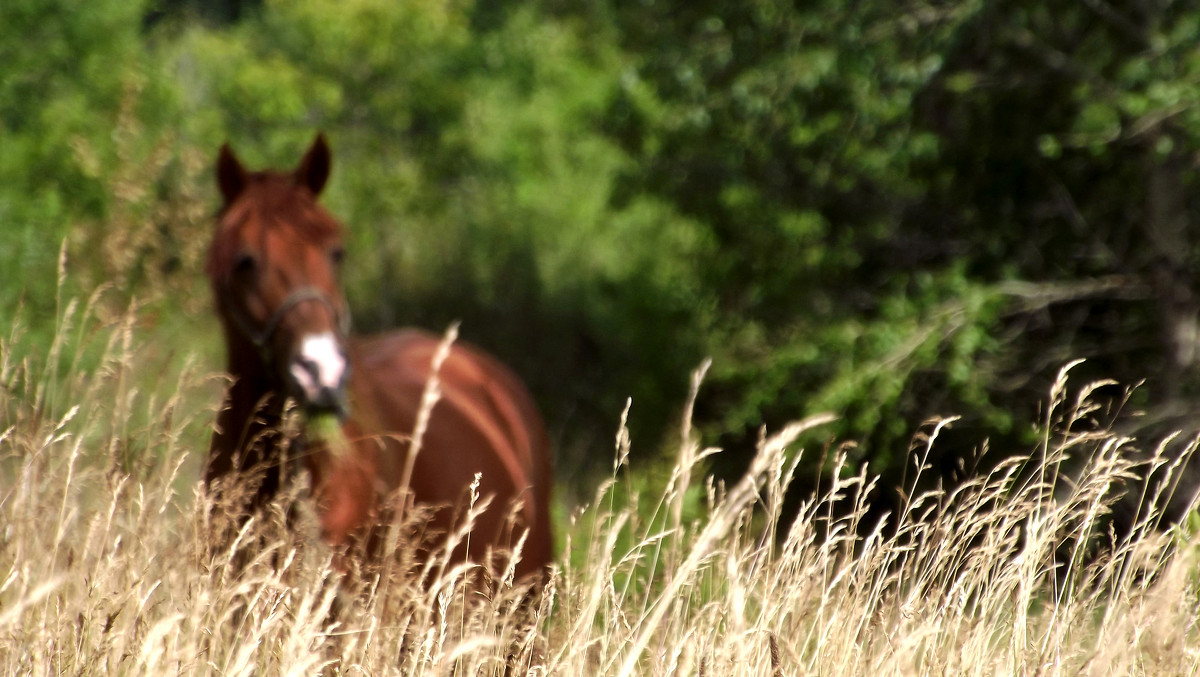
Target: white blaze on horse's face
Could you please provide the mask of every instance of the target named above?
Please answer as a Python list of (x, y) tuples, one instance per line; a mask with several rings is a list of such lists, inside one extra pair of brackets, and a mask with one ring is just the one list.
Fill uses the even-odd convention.
[(298, 349), (290, 362), (290, 375), (304, 405), (310, 408), (344, 412), (344, 394), (348, 371), (347, 358), (337, 337), (331, 332), (306, 335), (300, 340)]

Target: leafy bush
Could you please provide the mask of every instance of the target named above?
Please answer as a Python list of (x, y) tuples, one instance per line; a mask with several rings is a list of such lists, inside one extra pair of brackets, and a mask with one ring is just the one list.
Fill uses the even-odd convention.
[(987, 3), (776, 2), (536, 3), (265, 1), (141, 5), (100, 1), (76, 12), (58, 4), (15, 2), (2, 9), (0, 219), (5, 225), (0, 306), (11, 312), (23, 298), (34, 332), (51, 333), (54, 258), (64, 237), (80, 288), (115, 285), (111, 313), (136, 296), (154, 309), (146, 316), (171, 331), (202, 324), (207, 300), (198, 268), (215, 199), (207, 164), (226, 139), (254, 166), (287, 166), (319, 129), (332, 138), (336, 164), (327, 202), (352, 233), (347, 285), (360, 330), (462, 320), (464, 337), (501, 355), (529, 380), (550, 419), (564, 469), (601, 468), (613, 418), (630, 395), (637, 457), (663, 450), (691, 368), (712, 356), (712, 382), (696, 405), (698, 425), (727, 452), (711, 460), (719, 475), (732, 480), (750, 462), (760, 428), (826, 409), (841, 415), (835, 437), (859, 441), (851, 463), (902, 476), (904, 442), (930, 416), (964, 415), (958, 432), (1004, 453), (1032, 448), (1028, 421), (1061, 362), (1084, 355), (1090, 375), (1149, 382), (1133, 398), (1146, 433), (1192, 427), (1200, 302), (1191, 276), (1196, 250), (1187, 226), (1197, 195), (1190, 159), (1197, 151), (1195, 17), (1185, 9), (1124, 2), (1053, 7), (1021, 0), (1005, 10)]

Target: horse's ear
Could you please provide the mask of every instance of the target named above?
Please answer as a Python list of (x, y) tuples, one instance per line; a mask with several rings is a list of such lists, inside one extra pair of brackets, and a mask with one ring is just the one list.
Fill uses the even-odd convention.
[(303, 158), (295, 173), (296, 181), (298, 185), (306, 186), (314, 196), (318, 196), (324, 187), (329, 176), (331, 165), (331, 153), (324, 135), (319, 133), (314, 140), (312, 145)]
[(231, 204), (241, 193), (246, 185), (246, 171), (227, 142), (220, 149), (216, 167), (216, 173), (217, 183), (227, 205)]

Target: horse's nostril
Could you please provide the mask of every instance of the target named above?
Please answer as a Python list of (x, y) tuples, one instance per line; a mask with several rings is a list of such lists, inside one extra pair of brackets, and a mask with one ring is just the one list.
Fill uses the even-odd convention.
[(319, 382), (320, 376), (320, 367), (313, 361), (304, 357), (297, 358), (297, 363), (300, 368), (304, 370), (314, 383)]

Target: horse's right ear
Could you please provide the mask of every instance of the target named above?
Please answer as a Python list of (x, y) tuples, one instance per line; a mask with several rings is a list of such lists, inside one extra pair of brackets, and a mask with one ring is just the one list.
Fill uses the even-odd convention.
[(239, 196), (246, 186), (246, 172), (230, 146), (227, 142), (220, 149), (216, 167), (216, 173), (217, 183), (227, 205), (231, 204)]

